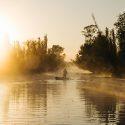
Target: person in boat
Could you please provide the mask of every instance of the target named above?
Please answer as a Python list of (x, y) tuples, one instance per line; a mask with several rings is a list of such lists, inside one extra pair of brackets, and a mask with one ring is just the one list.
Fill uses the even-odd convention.
[(68, 73), (66, 69), (66, 67), (63, 71), (63, 78), (66, 79), (67, 77), (67, 73)]

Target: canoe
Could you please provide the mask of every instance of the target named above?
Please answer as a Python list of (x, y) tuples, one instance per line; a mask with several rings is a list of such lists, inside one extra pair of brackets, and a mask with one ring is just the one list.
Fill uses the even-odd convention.
[(59, 77), (55, 77), (56, 80), (69, 80), (69, 78)]

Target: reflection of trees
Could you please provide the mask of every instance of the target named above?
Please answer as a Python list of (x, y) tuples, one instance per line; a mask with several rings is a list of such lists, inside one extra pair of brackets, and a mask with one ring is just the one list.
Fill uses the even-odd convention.
[(31, 84), (27, 84), (27, 89), (28, 87), (27, 92), (27, 100), (29, 105), (34, 107), (34, 106), (38, 108), (40, 108), (42, 106), (46, 111), (47, 101), (47, 84), (40, 84), (40, 82), (36, 81), (38, 82), (34, 82)]
[[(99, 118), (99, 121), (102, 122), (106, 123), (106, 124), (110, 122), (115, 122), (116, 120), (116, 105), (117, 101), (115, 96), (111, 96), (104, 94), (100, 92), (101, 93), (92, 90), (84, 89), (85, 90), (81, 89), (80, 88), (80, 96), (83, 98), (85, 98), (85, 108), (87, 116), (89, 116), (91, 118)], [(81, 88), (81, 86), (79, 87)]]
[[(84, 105), (88, 106), (85, 108), (90, 108), (89, 106), (93, 105), (93, 109), (94, 107), (96, 111), (97, 111), (100, 118), (103, 118), (104, 122), (107, 123), (111, 120), (115, 120), (116, 104), (116, 98), (114, 97), (112, 97), (98, 93), (92, 92), (85, 90), (85, 95), (84, 93), (86, 100), (86, 104)], [(87, 110), (88, 112), (88, 109)]]
[(60, 84), (61, 85), (55, 84), (49, 84), (48, 87), (48, 93), (50, 93), (54, 96), (55, 95), (63, 95), (63, 94), (62, 90), (65, 88), (62, 87), (65, 87), (63, 83), (62, 85)]
[[(39, 123), (44, 122), (44, 118), (46, 115), (47, 97), (47, 85), (45, 82), (37, 80), (33, 81), (34, 80), (23, 83), (24, 82), (15, 83), (11, 84), (10, 89), (9, 89), (7, 97), (5, 97), (6, 101), (4, 104), (7, 104), (3, 106), (4, 110), (3, 114), (1, 115), (4, 115), (4, 122), (11, 124), (12, 122), (12, 125), (14, 120), (14, 124), (16, 124), (20, 122), (23, 124), (24, 124), (29, 121), (29, 125), (31, 121), (32, 118), (35, 123), (36, 121), (36, 124), (41, 124)], [(37, 120), (38, 117), (41, 120)], [(21, 122), (20, 120), (21, 118)], [(2, 122), (1, 120), (0, 122)]]
[[(20, 119), (22, 119), (21, 122), (23, 123), (29, 120), (29, 124), (33, 122), (37, 124), (42, 124), (46, 123), (46, 120), (51, 112), (50, 113), (51, 109), (50, 107), (51, 105), (52, 107), (51, 102), (53, 103), (54, 101), (53, 110), (56, 104), (58, 105), (59, 101), (55, 101), (58, 100), (58, 97), (63, 96), (64, 92), (62, 91), (65, 90), (65, 84), (56, 84), (52, 79), (52, 83), (47, 81), (35, 80), (31, 80), (26, 83), (20, 82), (22, 83), (14, 84), (13, 85), (11, 91), (11, 95), (9, 113), (10, 111), (9, 117), (13, 117), (9, 119), (11, 121), (12, 119), (15, 123), (19, 122)], [(51, 117), (56, 118), (54, 117), (50, 115)], [(53, 111), (55, 112), (54, 109)]]
[(38, 81), (33, 81), (32, 83), (16, 84), (13, 85), (11, 92), (12, 95), (11, 96), (12, 100), (17, 104), (22, 103), (22, 102), (25, 103), (26, 107), (31, 108), (29, 109), (38, 108), (46, 108), (42, 110), (46, 110), (47, 100), (47, 86), (46, 84), (42, 84)]
[(125, 125), (125, 100), (124, 100), (120, 102), (118, 106), (118, 111), (119, 109), (118, 116), (118, 121), (117, 125)]
[(48, 101), (47, 95), (48, 93), (56, 97), (56, 95), (60, 96), (64, 94), (62, 91), (62, 90), (66, 90), (64, 88), (66, 87), (65, 84), (57, 84), (55, 83), (49, 84), (44, 81), (36, 80), (33, 81), (25, 83), (14, 84), (12, 87), (11, 92), (11, 99), (12, 103), (14, 103), (16, 105), (20, 105), (20, 103), (25, 103), (22, 105), (25, 105), (28, 109), (29, 107), (31, 111), (32, 110), (35, 108), (42, 108), (42, 110), (46, 110), (47, 104), (47, 99)]
[[(2, 122), (5, 122), (8, 120), (8, 113), (9, 109), (8, 111), (9, 107), (9, 102), (10, 104), (9, 99), (9, 86), (4, 85), (6, 84), (1, 84), (7, 89), (2, 88), (2, 86), (0, 88), (0, 92), (1, 90), (2, 89), (3, 89), (2, 93), (0, 93), (0, 98), (1, 102), (0, 103), (0, 109), (1, 113), (0, 114), (0, 120), (1, 118), (0, 123)], [(3, 117), (3, 121), (2, 119)], [(2, 120), (2, 121), (1, 122), (1, 120)], [(4, 124), (5, 123), (3, 123), (3, 124)]]

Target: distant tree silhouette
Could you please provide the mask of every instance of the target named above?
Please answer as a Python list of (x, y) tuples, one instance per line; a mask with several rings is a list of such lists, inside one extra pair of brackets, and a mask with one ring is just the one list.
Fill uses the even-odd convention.
[(60, 67), (64, 66), (64, 61), (65, 55), (63, 51), (64, 51), (64, 48), (60, 47), (62, 46), (57, 45), (53, 45), (52, 48), (48, 49), (47, 59), (46, 59), (48, 66), (49, 69), (52, 70), (56, 70)]
[(96, 25), (91, 25), (84, 27), (84, 30), (82, 32), (82, 33), (85, 37), (86, 44), (88, 42), (89, 43), (93, 43), (93, 42), (95, 38), (98, 34), (98, 30)]
[(114, 30), (109, 31), (108, 27), (107, 29), (106, 27), (105, 33), (98, 33), (97, 31), (97, 27), (95, 25), (92, 25), (85, 27), (83, 32), (86, 34), (84, 34), (85, 38), (85, 43), (80, 48), (80, 50), (76, 57), (76, 63), (83, 68), (87, 69), (93, 72), (113, 72), (116, 67), (116, 45), (115, 41)]
[(114, 24), (116, 28), (116, 33), (118, 41), (118, 56), (119, 68), (121, 72), (125, 72), (125, 12), (124, 12), (120, 14), (118, 18), (116, 23)]

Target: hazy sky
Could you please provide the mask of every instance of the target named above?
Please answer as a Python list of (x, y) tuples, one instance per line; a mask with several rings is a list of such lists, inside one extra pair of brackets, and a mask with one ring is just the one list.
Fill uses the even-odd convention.
[(15, 35), (13, 39), (22, 41), (28, 39), (36, 38), (39, 37), (43, 37), (47, 32), (49, 41), (49, 47), (53, 44), (59, 44), (66, 48), (65, 49), (67, 53), (68, 58), (73, 58), (75, 54), (78, 50), (81, 44), (84, 42), (81, 33), (82, 28), (87, 25), (88, 25), (94, 22), (93, 21), (90, 14), (94, 13), (97, 21), (99, 25), (102, 29), (107, 26), (112, 28), (114, 23), (117, 18), (118, 14), (124, 10), (125, 8), (125, 0), (0, 0), (0, 19), (1, 21), (3, 17), (6, 21), (4, 22), (9, 22), (10, 28), (16, 31)]

